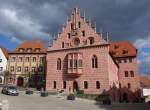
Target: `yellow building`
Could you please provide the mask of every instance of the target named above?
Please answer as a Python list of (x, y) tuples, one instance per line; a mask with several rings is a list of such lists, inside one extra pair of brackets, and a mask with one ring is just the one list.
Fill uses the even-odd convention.
[(10, 54), (9, 52), (9, 57), (8, 66), (9, 74), (10, 74), (8, 79), (8, 83), (14, 84), (18, 86), (30, 86), (40, 88), (43, 86), (45, 80), (45, 76), (46, 58), (46, 50), (43, 43), (40, 41), (25, 41), (14, 49)]

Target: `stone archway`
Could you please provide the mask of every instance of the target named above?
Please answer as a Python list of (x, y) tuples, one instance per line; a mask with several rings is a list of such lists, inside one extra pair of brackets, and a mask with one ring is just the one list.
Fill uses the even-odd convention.
[(22, 77), (18, 77), (17, 80), (17, 86), (23, 86), (24, 84), (24, 78)]
[(75, 80), (73, 83), (73, 91), (78, 91), (79, 89), (78, 84)]

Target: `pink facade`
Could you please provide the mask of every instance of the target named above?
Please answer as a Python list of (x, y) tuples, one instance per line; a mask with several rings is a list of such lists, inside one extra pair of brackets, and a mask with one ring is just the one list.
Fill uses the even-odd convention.
[[(126, 69), (128, 70), (132, 69), (138, 73), (136, 60), (132, 60), (134, 61), (130, 65), (122, 63), (123, 64), (118, 64), (114, 61), (118, 58), (113, 58), (113, 57), (110, 53), (110, 43), (103, 39), (102, 35), (96, 32), (96, 28), (91, 26), (90, 22), (87, 22), (84, 17), (80, 17), (80, 10), (76, 8), (75, 8), (72, 13), (70, 20), (68, 20), (66, 26), (62, 27), (62, 32), (58, 34), (57, 39), (53, 40), (53, 43), (48, 47), (47, 54), (47, 69), (46, 86), (46, 90), (49, 91), (66, 90), (64, 91), (70, 92), (74, 90), (82, 90), (87, 94), (99, 94), (103, 92), (104, 90), (109, 91), (112, 87), (116, 86), (115, 87), (119, 88), (119, 83), (122, 83), (122, 85), (126, 85), (127, 82), (130, 82), (133, 88), (137, 88), (139, 87), (138, 83), (138, 79), (139, 78), (135, 77), (131, 80), (130, 78), (126, 79), (125, 80), (123, 74)], [(137, 75), (139, 74), (135, 74), (135, 76)]]

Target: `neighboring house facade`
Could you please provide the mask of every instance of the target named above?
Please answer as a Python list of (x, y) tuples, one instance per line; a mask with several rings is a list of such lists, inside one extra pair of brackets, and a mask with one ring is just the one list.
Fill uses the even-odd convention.
[(46, 55), (46, 51), (44, 46), (42, 42), (40, 41), (25, 41), (14, 49), (13, 51), (9, 53), (9, 58), (8, 69), (10, 73), (10, 77), (8, 81), (8, 83), (12, 83), (17, 85), (18, 86), (26, 86), (27, 82), (30, 81), (30, 86), (32, 86), (37, 87), (41, 85), (41, 84), (45, 79), (45, 73), (46, 59), (45, 61)]
[(6, 49), (2, 47), (0, 47), (0, 85), (3, 84), (4, 84), (4, 74), (6, 73), (4, 73), (7, 69), (7, 63), (8, 57), (8, 53), (7, 49)]
[[(133, 92), (140, 88), (139, 84), (138, 69), (138, 65), (136, 60), (137, 52), (133, 45), (128, 42), (117, 42), (111, 43), (107, 41), (103, 38), (102, 34), (96, 32), (96, 27), (91, 26), (91, 23), (87, 21), (85, 17), (81, 17), (79, 8), (75, 8), (72, 13), (70, 20), (68, 20), (66, 26), (63, 26), (62, 30), (63, 31), (59, 33), (57, 38), (53, 40), (53, 41), (50, 45), (47, 50), (47, 69), (46, 86), (46, 90), (49, 91), (66, 90), (64, 91), (71, 92), (81, 90), (88, 94), (99, 94), (109, 90), (114, 87), (118, 88), (125, 87), (129, 89)], [(128, 72), (128, 77), (125, 76), (127, 70)], [(121, 62), (125, 60), (128, 60), (124, 62)], [(116, 45), (118, 46), (116, 50)]]

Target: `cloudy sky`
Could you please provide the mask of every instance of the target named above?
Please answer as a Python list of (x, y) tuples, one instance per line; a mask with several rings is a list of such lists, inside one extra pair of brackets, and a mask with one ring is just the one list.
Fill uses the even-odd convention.
[(138, 49), (139, 54), (138, 55), (138, 61), (140, 65), (140, 73), (150, 74), (150, 0), (0, 0), (0, 45), (1, 45), (11, 50), (18, 44), (24, 40), (37, 39), (43, 40), (47, 45), (50, 38), (59, 32), (61, 26), (65, 23), (73, 8), (79, 6), (82, 12), (86, 14), (87, 19), (90, 19), (93, 25), (96, 21), (97, 31), (103, 30), (103, 32), (109, 32), (109, 39), (112, 41), (118, 40), (116, 41), (124, 40), (132, 42)]

